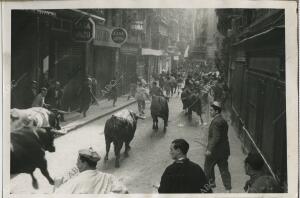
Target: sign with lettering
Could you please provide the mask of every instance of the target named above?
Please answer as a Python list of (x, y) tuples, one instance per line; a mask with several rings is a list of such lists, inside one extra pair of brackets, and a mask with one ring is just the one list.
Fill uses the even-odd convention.
[(130, 26), (132, 30), (141, 31), (145, 30), (144, 29), (144, 25), (143, 21), (135, 21), (133, 22), (132, 22)]
[(111, 33), (111, 37), (112, 41), (118, 44), (124, 44), (126, 42), (127, 38), (127, 31), (123, 28), (114, 28)]
[(92, 40), (95, 36), (95, 25), (94, 21), (90, 18), (84, 18), (78, 21), (73, 24), (72, 33), (72, 38), (74, 41), (81, 42), (88, 42)]

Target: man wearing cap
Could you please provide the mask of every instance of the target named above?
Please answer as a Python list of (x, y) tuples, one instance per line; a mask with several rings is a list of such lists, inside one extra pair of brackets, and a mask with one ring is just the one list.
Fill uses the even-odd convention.
[(47, 88), (43, 87), (42, 89), (41, 87), (41, 92), (37, 95), (33, 101), (32, 106), (33, 107), (45, 107), (49, 106), (45, 103), (45, 97), (47, 94)]
[(246, 159), (245, 160), (245, 169), (246, 175), (250, 175), (250, 179), (245, 183), (244, 190), (249, 193), (279, 193), (279, 186), (272, 176), (268, 175), (263, 171), (264, 163), (263, 159), (262, 158), (259, 154), (255, 153), (249, 153)]
[(220, 171), (223, 184), (227, 192), (230, 192), (231, 188), (231, 176), (228, 167), (228, 160), (230, 153), (229, 143), (228, 138), (228, 125), (224, 118), (222, 117), (221, 112), (221, 104), (215, 101), (211, 106), (210, 111), (211, 117), (213, 118), (209, 127), (208, 136), (208, 143), (205, 156), (206, 155), (204, 167), (204, 171), (212, 187), (216, 187), (215, 180), (214, 166), (217, 165)]
[(55, 193), (72, 194), (95, 194), (118, 193), (128, 193), (127, 188), (115, 177), (113, 175), (101, 172), (96, 169), (97, 163), (100, 159), (98, 153), (91, 148), (79, 150), (79, 153), (77, 161), (77, 167), (80, 173), (75, 177), (65, 182), (63, 177), (60, 181), (62, 184), (55, 191)]

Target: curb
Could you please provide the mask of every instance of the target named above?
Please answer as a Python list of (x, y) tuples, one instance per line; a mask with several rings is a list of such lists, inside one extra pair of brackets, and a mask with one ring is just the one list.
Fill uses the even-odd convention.
[(134, 101), (132, 101), (124, 105), (120, 106), (117, 108), (100, 115), (90, 119), (73, 127), (67, 129), (65, 134), (60, 136), (63, 136), (72, 131), (82, 127), (85, 125), (86, 125), (94, 121), (110, 114), (120, 110), (120, 109), (124, 109), (123, 108), (131, 105), (137, 102), (136, 101), (135, 99)]

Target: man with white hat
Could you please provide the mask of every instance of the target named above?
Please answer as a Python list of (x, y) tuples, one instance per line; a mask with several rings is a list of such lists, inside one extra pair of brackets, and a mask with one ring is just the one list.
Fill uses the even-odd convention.
[(204, 167), (204, 171), (212, 187), (216, 187), (215, 181), (215, 177), (214, 168), (217, 164), (220, 171), (223, 184), (227, 192), (230, 192), (231, 188), (231, 176), (228, 167), (228, 160), (230, 153), (229, 143), (228, 138), (228, 125), (226, 121), (221, 114), (222, 108), (220, 102), (214, 101), (211, 106), (210, 111), (211, 117), (213, 118), (209, 127), (208, 136), (208, 142)]
[(95, 151), (90, 147), (89, 149), (85, 149), (79, 150), (79, 153), (77, 161), (77, 167), (80, 173), (75, 177), (65, 182), (63, 177), (58, 183), (61, 182), (60, 187), (55, 190), (55, 193), (72, 194), (95, 194), (118, 193), (128, 193), (127, 188), (115, 177), (111, 174), (104, 173), (97, 170), (96, 167), (98, 162), (101, 158), (96, 151)]

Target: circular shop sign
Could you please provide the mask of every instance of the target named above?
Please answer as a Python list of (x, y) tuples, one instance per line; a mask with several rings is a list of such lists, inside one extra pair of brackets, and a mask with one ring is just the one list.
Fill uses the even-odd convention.
[(123, 28), (114, 28), (111, 33), (111, 37), (112, 41), (118, 44), (122, 44), (126, 42), (127, 38), (127, 31)]

